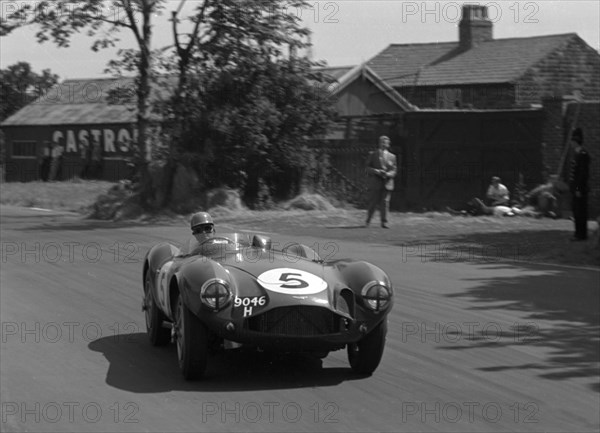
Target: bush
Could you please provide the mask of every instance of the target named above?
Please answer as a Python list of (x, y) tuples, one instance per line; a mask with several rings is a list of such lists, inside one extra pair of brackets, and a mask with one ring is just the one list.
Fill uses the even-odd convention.
[(290, 201), (285, 205), (285, 209), (317, 210), (326, 211), (331, 211), (336, 209), (329, 201), (322, 196), (318, 194), (311, 194), (305, 193), (296, 197)]

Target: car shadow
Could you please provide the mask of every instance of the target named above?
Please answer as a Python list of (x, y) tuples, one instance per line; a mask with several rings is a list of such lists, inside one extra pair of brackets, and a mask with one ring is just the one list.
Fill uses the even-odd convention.
[(185, 381), (179, 370), (175, 345), (171, 344), (163, 347), (152, 347), (145, 333), (133, 333), (121, 338), (105, 337), (93, 341), (87, 346), (93, 351), (102, 353), (110, 363), (105, 377), (107, 384), (116, 388), (138, 393), (150, 393), (176, 391), (214, 392), (267, 390), (274, 389), (287, 389), (311, 387), (334, 386), (345, 381), (359, 379), (365, 377), (353, 373), (350, 368), (324, 368), (321, 359), (308, 354), (284, 354), (250, 351), (238, 349), (219, 352), (210, 358), (205, 377), (197, 381)]

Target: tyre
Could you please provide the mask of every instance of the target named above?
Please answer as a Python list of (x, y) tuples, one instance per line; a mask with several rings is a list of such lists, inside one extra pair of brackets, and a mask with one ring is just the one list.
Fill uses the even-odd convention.
[(175, 331), (178, 361), (181, 372), (186, 380), (192, 380), (202, 378), (206, 369), (209, 351), (209, 332), (205, 325), (190, 311), (184, 303), (182, 296), (178, 296), (175, 317)]
[(166, 344), (170, 341), (170, 329), (163, 327), (163, 323), (166, 318), (157, 305), (151, 293), (151, 279), (149, 270), (146, 274), (144, 286), (144, 301), (143, 308), (145, 313), (146, 329), (150, 341), (153, 346), (162, 346)]
[(356, 343), (348, 344), (347, 349), (349, 362), (353, 371), (358, 374), (371, 375), (378, 366), (381, 360), (383, 353), (387, 331), (387, 319), (384, 320), (368, 334)]

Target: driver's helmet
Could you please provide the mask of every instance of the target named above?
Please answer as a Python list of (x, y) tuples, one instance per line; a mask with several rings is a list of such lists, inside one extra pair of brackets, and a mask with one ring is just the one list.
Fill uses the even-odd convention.
[(213, 218), (206, 212), (198, 212), (192, 215), (190, 224), (193, 235), (202, 234), (211, 234), (215, 232)]

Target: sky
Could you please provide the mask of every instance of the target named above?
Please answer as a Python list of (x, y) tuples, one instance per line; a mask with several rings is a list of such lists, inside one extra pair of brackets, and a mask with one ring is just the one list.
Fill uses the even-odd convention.
[[(311, 9), (302, 10), (288, 9), (288, 13), (299, 15), (304, 25), (313, 31), (313, 60), (324, 60), (329, 66), (345, 66), (354, 65), (367, 61), (391, 43), (416, 43), (457, 41), (461, 7), (463, 3), (487, 5), (488, 15), (494, 24), (493, 33), (495, 39), (569, 33), (576, 33), (596, 50), (600, 50), (600, 2), (584, 0), (540, 1), (454, 1), (352, 0), (318, 1), (310, 0)], [(82, 33), (73, 38), (69, 48), (58, 48), (51, 42), (37, 44), (34, 28), (22, 28), (0, 39), (0, 69), (21, 61), (29, 62), (37, 73), (46, 67), (63, 79), (109, 77), (103, 73), (108, 61), (115, 56), (116, 49), (106, 49), (95, 53), (90, 50), (93, 39)], [(172, 40), (170, 23), (166, 19), (168, 13), (155, 19), (153, 48), (170, 45)], [(3, 20), (9, 10), (24, 1), (0, 0), (0, 16)], [(119, 47), (132, 49), (135, 45), (129, 30), (123, 30)], [(166, 12), (174, 10), (180, 1), (172, 0), (167, 3)]]

